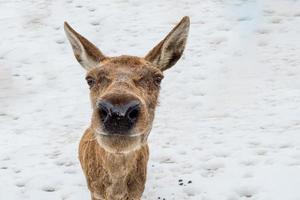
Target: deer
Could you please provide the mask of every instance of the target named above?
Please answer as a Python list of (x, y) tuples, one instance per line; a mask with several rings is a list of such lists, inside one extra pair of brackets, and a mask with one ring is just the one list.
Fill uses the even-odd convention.
[(91, 196), (91, 200), (140, 200), (144, 191), (147, 174), (147, 165), (149, 158), (149, 149), (147, 140), (151, 130), (159, 95), (161, 82), (164, 76), (163, 72), (175, 65), (182, 55), (186, 45), (190, 24), (189, 16), (185, 16), (169, 33), (165, 38), (161, 41), (148, 53), (143, 57), (125, 55), (110, 57), (105, 55), (93, 44), (84, 37), (78, 33), (66, 22), (64, 22), (64, 30), (73, 50), (75, 57), (80, 64), (87, 72), (86, 80), (90, 90), (90, 98), (92, 110), (91, 123), (84, 133), (79, 144), (79, 159)]

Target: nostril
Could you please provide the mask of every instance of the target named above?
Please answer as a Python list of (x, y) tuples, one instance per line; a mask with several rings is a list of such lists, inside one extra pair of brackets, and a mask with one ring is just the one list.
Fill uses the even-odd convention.
[(136, 121), (137, 117), (138, 118), (140, 107), (139, 109), (139, 105), (135, 105), (135, 106), (130, 108), (127, 113), (127, 115), (128, 119), (132, 122)]
[(108, 116), (108, 111), (106, 109), (102, 108), (100, 108), (99, 113), (100, 113), (100, 117), (103, 123), (104, 122), (107, 120)]
[(102, 122), (106, 122), (109, 116), (109, 105), (105, 102), (101, 102), (101, 104), (100, 102), (98, 106), (99, 108), (99, 114)]

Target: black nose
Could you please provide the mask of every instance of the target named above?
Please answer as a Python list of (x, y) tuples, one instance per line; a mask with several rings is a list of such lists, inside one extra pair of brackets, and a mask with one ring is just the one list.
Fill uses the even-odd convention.
[(98, 105), (100, 118), (103, 124), (104, 130), (109, 133), (112, 134), (127, 134), (129, 131), (135, 124), (139, 115), (140, 107), (139, 101), (135, 100), (132, 100), (128, 102), (120, 104), (114, 104), (110, 101), (106, 100), (102, 100)]

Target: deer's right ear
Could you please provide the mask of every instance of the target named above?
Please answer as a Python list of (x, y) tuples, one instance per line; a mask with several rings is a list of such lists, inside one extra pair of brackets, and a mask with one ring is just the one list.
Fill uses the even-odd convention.
[(78, 33), (66, 22), (64, 24), (64, 29), (68, 39), (70, 42), (75, 56), (78, 62), (87, 70), (89, 70), (98, 66), (100, 62), (104, 61), (106, 58), (99, 49), (85, 38)]

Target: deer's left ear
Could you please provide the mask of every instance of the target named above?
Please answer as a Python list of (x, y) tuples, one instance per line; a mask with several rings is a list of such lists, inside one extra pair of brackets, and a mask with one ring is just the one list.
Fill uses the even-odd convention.
[(98, 66), (100, 62), (104, 61), (106, 58), (98, 48), (84, 37), (78, 33), (66, 22), (64, 24), (64, 29), (68, 39), (70, 42), (75, 56), (77, 60), (82, 66), (84, 69), (89, 70)]
[(186, 43), (188, 35), (190, 23), (189, 17), (185, 16), (162, 41), (151, 50), (145, 57), (145, 59), (156, 65), (160, 68), (161, 72), (173, 66), (180, 58), (185, 48)]

